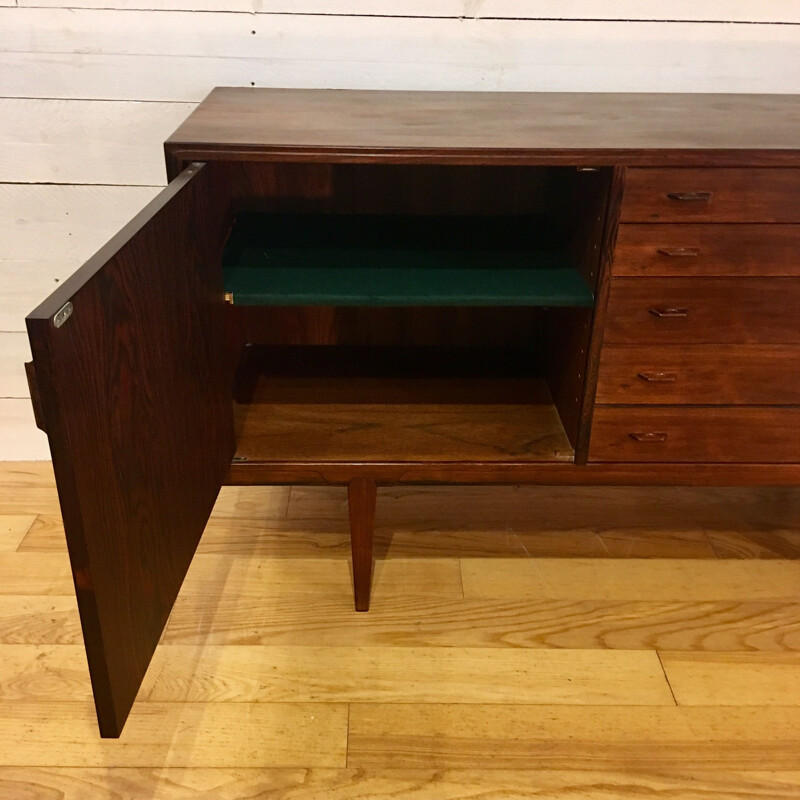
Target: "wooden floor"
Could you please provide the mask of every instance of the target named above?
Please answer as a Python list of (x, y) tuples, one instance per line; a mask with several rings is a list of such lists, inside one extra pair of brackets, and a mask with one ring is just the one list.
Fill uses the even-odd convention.
[(224, 488), (121, 740), (99, 740), (52, 475), (48, 464), (0, 464), (0, 796), (4, 800), (239, 799), (498, 798), (649, 798), (691, 800), (800, 798), (800, 490), (495, 487), (382, 489), (378, 502), (378, 548), (371, 612), (352, 612), (345, 494), (342, 489)]

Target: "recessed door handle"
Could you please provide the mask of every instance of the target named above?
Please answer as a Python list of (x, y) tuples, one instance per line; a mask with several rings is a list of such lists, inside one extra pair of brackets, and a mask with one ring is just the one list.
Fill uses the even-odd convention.
[(674, 247), (672, 248), (658, 248), (657, 252), (662, 255), (669, 257), (696, 257), (700, 255), (700, 250), (696, 247)]
[(629, 437), (640, 443), (663, 443), (667, 438), (667, 432), (645, 432), (637, 433), (633, 432), (629, 434)]
[(684, 318), (688, 317), (689, 309), (684, 307), (653, 307), (648, 310), (650, 314), (658, 318)]
[(711, 197), (711, 192), (703, 191), (699, 191), (697, 192), (668, 192), (667, 195), (669, 199), (681, 202), (708, 202)]
[(639, 372), (638, 377), (645, 382), (654, 383), (671, 383), (677, 380), (677, 372), (655, 371), (647, 371), (645, 372)]

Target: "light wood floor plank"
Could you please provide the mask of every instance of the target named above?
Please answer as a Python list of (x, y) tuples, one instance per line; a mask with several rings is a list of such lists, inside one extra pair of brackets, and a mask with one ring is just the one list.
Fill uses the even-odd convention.
[(800, 794), (800, 603), (797, 552), (800, 490), (753, 490), (508, 487), (399, 488), (382, 490), (378, 511), (376, 580), (369, 614), (353, 612), (345, 494), (340, 488), (231, 487), (224, 489), (121, 740), (104, 742), (98, 735), (74, 594), (50, 464), (0, 464), (0, 511), (9, 527), (0, 537), (0, 755), (0, 799), (137, 800), (241, 800), (262, 797), (333, 800), (494, 798), (725, 800), (795, 800)]
[(60, 515), (60, 507), (56, 487), (16, 485), (12, 482), (6, 483), (0, 480), (0, 513), (7, 515), (34, 515), (45, 514), (56, 516)]
[(789, 530), (775, 529), (753, 530), (743, 526), (739, 529), (707, 531), (708, 540), (719, 558), (756, 559), (800, 559), (800, 533), (797, 529)]
[(213, 510), (211, 519), (215, 520), (233, 517), (240, 519), (280, 519), (285, 517), (291, 488), (282, 486), (222, 486)]
[[(486, 527), (482, 530), (432, 529), (428, 521), (422, 520), (416, 525), (406, 523), (395, 526), (390, 523), (376, 526), (374, 546), (377, 560), (388, 558), (448, 557), (493, 558), (499, 557), (690, 558), (717, 558), (704, 532), (654, 530), (641, 532), (597, 533), (587, 530), (518, 532), (510, 528)], [(281, 558), (312, 557), (350, 558), (350, 542), (347, 517), (299, 519), (260, 519), (215, 516), (210, 519), (198, 547), (197, 553), (223, 554)], [(40, 515), (18, 549), (26, 551), (66, 551), (66, 541), (60, 516)]]
[(383, 703), (351, 705), (348, 766), (372, 769), (395, 768), (518, 768), (585, 769), (796, 769), (800, 750), (800, 717), (793, 708), (727, 708), (649, 707), (646, 713), (634, 706), (584, 706), (522, 707), (494, 705), (467, 706), (395, 705)]
[[(751, 528), (790, 528), (800, 522), (800, 489), (793, 487), (706, 487), (510, 486), (486, 486), (400, 486), (379, 488), (380, 519), (385, 522), (418, 524), (424, 519), (431, 523), (475, 529), (505, 523), (529, 529), (615, 531), (622, 529), (672, 529), (686, 531), (719, 527), (724, 520), (727, 529), (741, 525)], [(346, 511), (346, 493), (342, 487), (306, 487), (294, 486), (286, 514), (290, 518), (333, 517)]]
[(82, 645), (20, 645), (2, 644), (0, 648), (0, 710), (8, 701), (45, 701), (57, 699), (68, 699), (72, 701), (91, 701), (92, 695), (85, 653)]
[(63, 522), (60, 514), (40, 514), (35, 517), (34, 521), (16, 550), (20, 552), (34, 551), (39, 552), (56, 552), (67, 553), (67, 548)]
[[(592, 704), (674, 705), (674, 701), (655, 651), (569, 651), (442, 648), (264, 647), (253, 646), (215, 647), (159, 646), (140, 692), (138, 700), (165, 702), (286, 702), (298, 703), (383, 702), (445, 703)], [(83, 646), (1, 645), (0, 650), (0, 701), (43, 701), (54, 698), (91, 700), (91, 690)]]
[(119, 740), (99, 739), (93, 705), (87, 702), (10, 702), (2, 702), (0, 717), (0, 751), (7, 766), (97, 767), (102, 766), (168, 767), (345, 766), (348, 709), (345, 704), (173, 703), (136, 703)]
[(685, 706), (800, 706), (800, 653), (669, 653), (660, 653), (663, 666), (678, 703)]
[(461, 559), (465, 596), (475, 598), (524, 598), (547, 599), (706, 601), (723, 600), (749, 601), (758, 600), (797, 600), (800, 583), (800, 561), (703, 561), (684, 559), (633, 560), (549, 559), (498, 559), (491, 561), (480, 559)]
[(53, 596), (0, 595), (0, 644), (82, 644), (83, 642), (78, 613), (77, 602), (73, 595)]
[(21, 544), (36, 519), (36, 515), (8, 515), (2, 514), (0, 517), (0, 551), (11, 552), (16, 551)]
[[(158, 649), (139, 697), (155, 701), (276, 702), (360, 702), (567, 704), (611, 704), (670, 705), (675, 704), (655, 651), (479, 649), (457, 648), (353, 647), (163, 646)], [(0, 692), (4, 682), (0, 671)], [(32, 652), (24, 660), (31, 662)]]
[(795, 800), (800, 792), (800, 771), (754, 772), (682, 770), (671, 774), (667, 771), (525, 770), (414, 770), (306, 769), (122, 768), (34, 768), (0, 767), (0, 790), (7, 798), (17, 796), (26, 800), (141, 800), (242, 800), (260, 798), (275, 800), (474, 800), (589, 800), (744, 800)]
[(0, 595), (74, 595), (74, 586), (67, 553), (50, 553), (0, 552)]
[(684, 602), (463, 599), (421, 596), (395, 597), (385, 593), (374, 595), (369, 614), (353, 614), (350, 595), (287, 595), (281, 599), (232, 592), (223, 596), (180, 595), (167, 626), (163, 640), (172, 643), (303, 645), (387, 645), (449, 647), (527, 647), (695, 650), (722, 651), (800, 651), (800, 603), (732, 601)]
[[(217, 595), (227, 591), (237, 596), (255, 595), (266, 597), (296, 593), (313, 595), (318, 599), (325, 597), (352, 597), (351, 571), (348, 562), (342, 559), (280, 559), (214, 555), (196, 555), (191, 565), (181, 591), (183, 595)], [(459, 559), (393, 559), (376, 562), (373, 572), (373, 592), (376, 596), (383, 595), (462, 597)]]
[[(7, 487), (12, 486), (29, 488), (34, 487), (55, 487), (55, 481), (51, 461), (0, 461), (0, 484)], [(0, 508), (0, 513), (5, 513), (4, 509)]]

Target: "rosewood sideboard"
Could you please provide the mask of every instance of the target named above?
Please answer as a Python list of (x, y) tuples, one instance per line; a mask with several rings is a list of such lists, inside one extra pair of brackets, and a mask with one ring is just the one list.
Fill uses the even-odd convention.
[(800, 96), (436, 93), (222, 88), (214, 90), (165, 144), (169, 186), (26, 319), (34, 358), (27, 366), (37, 423), (49, 436), (101, 733), (119, 735), (222, 484), (339, 484), (348, 487), (356, 608), (366, 610), (369, 600), (376, 485), (405, 483), (676, 484), (800, 484)]

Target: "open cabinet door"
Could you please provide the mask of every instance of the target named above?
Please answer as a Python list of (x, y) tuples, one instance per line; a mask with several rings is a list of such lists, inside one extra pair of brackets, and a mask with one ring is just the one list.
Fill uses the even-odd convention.
[(38, 417), (49, 438), (79, 607), (101, 735), (119, 736), (232, 459), (234, 444), (230, 392), (224, 363), (223, 296), (220, 259), (226, 222), (225, 193), (217, 186), (212, 165), (194, 164), (182, 173), (128, 225), (27, 318), (39, 402)]

